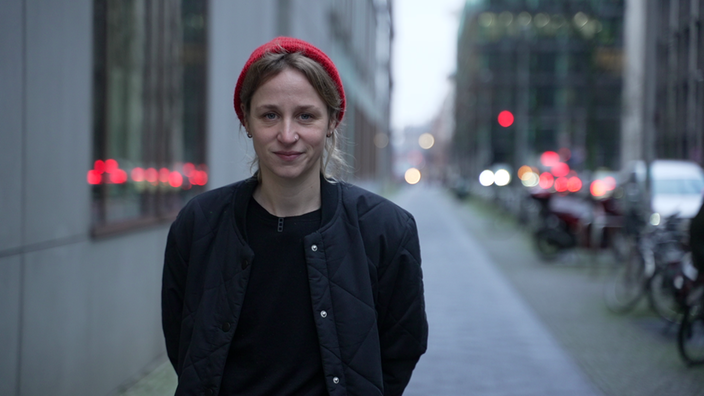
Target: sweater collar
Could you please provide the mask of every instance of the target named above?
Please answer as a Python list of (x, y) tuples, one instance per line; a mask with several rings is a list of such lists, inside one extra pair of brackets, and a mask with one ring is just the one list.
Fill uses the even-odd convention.
[[(244, 236), (248, 205), (255, 189), (259, 182), (255, 176), (242, 181), (241, 187), (236, 190), (233, 202), (234, 223), (240, 235)], [(321, 182), (321, 198), (322, 214), (321, 229), (332, 221), (339, 206), (340, 196), (341, 182), (331, 183), (321, 174), (320, 178)]]

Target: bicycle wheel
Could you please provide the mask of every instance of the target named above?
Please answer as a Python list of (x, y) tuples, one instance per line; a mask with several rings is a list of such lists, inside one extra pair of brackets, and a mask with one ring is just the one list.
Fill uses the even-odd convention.
[(552, 230), (542, 229), (534, 233), (534, 244), (539, 256), (543, 261), (550, 262), (554, 261), (558, 256), (562, 250), (562, 248), (557, 241)]
[(605, 286), (604, 293), (605, 302), (609, 310), (616, 313), (624, 313), (630, 311), (644, 295), (647, 282), (647, 277), (645, 263), (643, 258), (635, 247), (631, 250), (625, 263), (617, 268), (616, 273), (607, 282)]
[(622, 229), (610, 229), (608, 236), (608, 246), (609, 250), (613, 257), (616, 262), (620, 262), (625, 261), (628, 257), (630, 243), (627, 237)]
[(689, 365), (697, 365), (704, 364), (704, 313), (700, 304), (695, 306), (686, 308), (680, 326), (678, 334), (678, 349), (683, 360)]
[(677, 298), (676, 294), (678, 290), (675, 288), (673, 276), (673, 272), (671, 268), (663, 268), (656, 271), (650, 279), (648, 288), (649, 292), (648, 295), (650, 306), (658, 315), (667, 321), (673, 323), (679, 323), (683, 320), (684, 306)]

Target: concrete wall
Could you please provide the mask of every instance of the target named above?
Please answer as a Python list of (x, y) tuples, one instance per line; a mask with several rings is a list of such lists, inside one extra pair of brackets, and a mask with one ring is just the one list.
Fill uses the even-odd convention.
[[(208, 109), (208, 161), (210, 165), (209, 186), (211, 188), (228, 184), (251, 175), (249, 168), (249, 161), (253, 155), (251, 141), (247, 138), (234, 110), (233, 103), (234, 90), (239, 73), (252, 51), (260, 45), (276, 36), (276, 0), (261, 0), (256, 2), (244, 1), (212, 0), (210, 4), (209, 17), (209, 57), (208, 74), (209, 78)], [(269, 14), (270, 18), (252, 18)]]
[(90, 237), (90, 190), (85, 178), (92, 158), (92, 0), (77, 0), (69, 2), (2, 0), (0, 19), (0, 118), (2, 122), (0, 139), (0, 185), (0, 302), (0, 395), (107, 395), (164, 354), (160, 323), (159, 290), (163, 250), (167, 225), (108, 238), (94, 239)]
[(624, 25), (624, 50), (625, 54), (623, 96), (623, 108), (621, 126), (621, 161), (623, 167), (631, 161), (643, 159), (643, 132), (645, 128), (645, 101), (644, 103), (646, 84), (645, 66), (646, 48), (646, 30), (649, 26), (647, 22), (647, 5), (641, 0), (627, 0)]
[[(100, 396), (113, 394), (166, 358), (160, 320), (160, 291), (163, 253), (168, 224), (95, 239), (91, 235), (91, 190), (85, 179), (92, 160), (93, 1), (0, 0), (0, 183), (0, 318), (0, 395)], [(251, 143), (239, 128), (232, 97), (239, 71), (254, 48), (278, 35), (277, 0), (245, 1), (213, 0), (209, 2), (207, 137), (207, 162), (210, 168), (208, 188), (220, 187), (250, 175)], [(295, 11), (290, 17), (292, 34), (313, 42), (329, 51), (333, 44), (328, 31), (328, 11), (331, 3), (323, 0), (290, 0)]]
[(655, 2), (645, 2), (638, 0), (626, 0), (625, 4), (624, 27), (624, 46), (623, 89), (623, 109), (621, 119), (621, 166), (626, 167), (630, 162), (638, 160), (652, 161), (655, 155), (654, 142), (656, 132), (655, 127), (655, 98), (657, 85), (656, 44), (657, 8)]

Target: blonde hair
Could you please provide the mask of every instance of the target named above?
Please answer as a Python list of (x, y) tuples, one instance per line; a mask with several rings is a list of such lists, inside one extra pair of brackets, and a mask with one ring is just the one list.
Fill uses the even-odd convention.
[[(341, 110), (342, 100), (341, 96), (334, 81), (321, 65), (300, 52), (286, 52), (282, 47), (280, 52), (268, 52), (250, 66), (242, 83), (240, 96), (245, 120), (249, 117), (252, 98), (257, 89), (286, 69), (290, 68), (302, 72), (326, 105), (328, 116), (328, 123), (335, 124), (330, 137), (326, 140), (320, 172), (326, 179), (333, 180), (341, 177), (349, 171), (349, 167), (344, 158), (344, 154), (340, 148), (340, 143), (343, 139), (338, 130), (339, 124), (337, 120)], [(257, 166), (256, 172), (257, 178), (261, 177), (258, 167), (258, 158), (256, 154), (251, 163), (252, 167)]]

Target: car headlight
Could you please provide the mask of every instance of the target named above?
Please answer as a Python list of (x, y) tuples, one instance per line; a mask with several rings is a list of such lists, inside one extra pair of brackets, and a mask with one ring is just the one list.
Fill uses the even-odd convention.
[(661, 217), (659, 213), (655, 212), (656, 213), (652, 213), (649, 220), (650, 224), (654, 226), (658, 226), (661, 222)]

